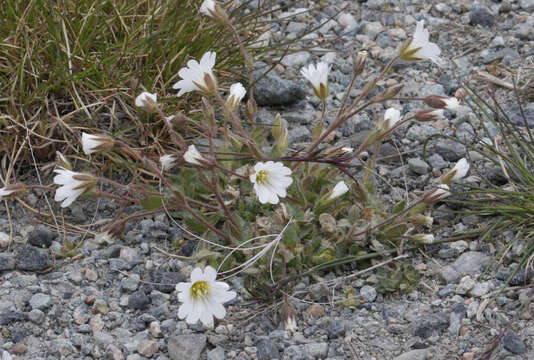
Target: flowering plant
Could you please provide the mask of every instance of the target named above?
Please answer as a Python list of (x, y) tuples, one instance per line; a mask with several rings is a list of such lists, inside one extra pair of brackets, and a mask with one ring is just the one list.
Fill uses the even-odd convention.
[[(443, 116), (443, 108), (453, 112), (458, 105), (458, 100), (434, 96), (423, 98), (398, 98), (403, 84), (384, 89), (378, 87), (398, 59), (413, 61), (429, 60), (441, 64), (439, 47), (429, 41), (429, 34), (420, 21), (412, 38), (375, 78), (368, 79), (361, 93), (350, 102), (350, 86), (336, 115), (326, 127), (329, 90), (328, 80), (329, 66), (322, 62), (303, 68), (301, 74), (311, 83), (314, 93), (322, 102), (322, 113), (315, 125), (311, 142), (301, 149), (289, 143), (288, 123), (279, 115), (269, 130), (257, 122), (257, 109), (251, 87), (245, 104), (246, 89), (240, 82), (230, 85), (227, 97), (225, 88), (217, 79), (216, 52), (207, 51), (199, 60), (191, 59), (176, 75), (181, 79), (172, 86), (178, 97), (197, 94), (202, 97), (201, 116), (194, 119), (182, 113), (166, 114), (164, 104), (159, 102), (156, 94), (144, 92), (135, 98), (136, 107), (159, 118), (171, 143), (155, 156), (145, 154), (108, 135), (91, 135), (84, 133), (81, 140), (84, 153), (96, 157), (105, 151), (121, 157), (157, 179), (157, 186), (151, 189), (135, 184), (123, 184), (101, 177), (75, 172), (69, 167), (58, 168), (54, 183), (59, 186), (54, 199), (66, 208), (82, 195), (118, 199), (124, 206), (137, 205), (144, 209), (126, 217), (120, 214), (103, 230), (107, 235), (120, 236), (126, 222), (163, 211), (191, 236), (199, 240), (199, 246), (227, 253), (222, 260), (209, 251), (200, 260), (209, 266), (192, 270), (191, 281), (177, 284), (178, 297), (182, 304), (178, 316), (190, 323), (200, 320), (207, 325), (226, 314), (222, 304), (236, 296), (225, 283), (216, 281), (217, 273), (228, 276), (244, 272), (254, 281), (246, 283), (251, 292), (260, 296), (285, 294), (300, 277), (318, 270), (402, 251), (408, 241), (415, 246), (437, 242), (433, 235), (426, 233), (431, 225), (430, 206), (450, 194), (448, 184), (466, 177), (469, 166), (464, 158), (423, 194), (409, 203), (402, 201), (394, 206), (382, 203), (375, 195), (373, 173), (380, 144), (398, 128), (411, 121), (433, 121)], [(377, 103), (387, 108), (376, 121), (376, 126), (358, 148), (331, 145), (336, 131), (357, 114)], [(225, 10), (215, 0), (205, 0), (199, 12), (224, 25), (232, 33), (244, 59), (250, 87), (252, 83), (252, 60)], [(406, 115), (391, 105), (389, 101), (420, 101), (430, 106)], [(367, 53), (361, 52), (354, 57), (352, 85), (358, 77), (364, 77)], [(96, 185), (103, 182), (127, 192), (128, 196), (101, 192)], [(5, 187), (0, 194), (5, 197), (19, 194)]]

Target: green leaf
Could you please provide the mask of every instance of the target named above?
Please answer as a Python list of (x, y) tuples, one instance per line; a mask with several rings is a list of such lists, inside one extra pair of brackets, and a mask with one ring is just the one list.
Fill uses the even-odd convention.
[(152, 196), (142, 199), (140, 203), (144, 210), (154, 210), (158, 208), (162, 207), (162, 197), (158, 196)]

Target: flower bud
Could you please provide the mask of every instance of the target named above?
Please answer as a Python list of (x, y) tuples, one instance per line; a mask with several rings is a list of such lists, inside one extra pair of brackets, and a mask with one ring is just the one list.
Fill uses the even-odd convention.
[(328, 199), (331, 200), (335, 199), (345, 194), (349, 189), (345, 182), (341, 181), (335, 185), (335, 186), (329, 196)]
[(424, 198), (424, 202), (428, 204), (431, 204), (443, 199), (451, 195), (449, 186), (446, 184), (441, 184)]
[(450, 111), (456, 111), (459, 105), (458, 99), (454, 98), (450, 98), (442, 96), (434, 95), (432, 95), (425, 98), (424, 101), (425, 104), (435, 109), (446, 109)]
[(68, 170), (72, 170), (72, 166), (68, 159), (65, 156), (65, 155), (58, 151), (56, 151), (56, 167), (58, 167), (63, 168)]
[(232, 84), (230, 88), (230, 92), (228, 98), (226, 102), (227, 107), (231, 110), (235, 110), (238, 106), (246, 94), (246, 90), (245, 89), (241, 83), (234, 83), (236, 84)]
[(416, 234), (412, 236), (412, 239), (416, 242), (422, 244), (432, 244), (434, 241), (434, 236), (431, 234)]
[(468, 93), (464, 88), (458, 88), (455, 93), (455, 97), (459, 100), (463, 100), (467, 97)]
[(449, 184), (453, 181), (461, 180), (461, 179), (465, 177), (468, 171), (470, 166), (466, 158), (461, 158), (455, 165), (451, 170), (444, 174), (441, 178), (441, 183), (444, 184)]
[(202, 155), (196, 148), (194, 145), (190, 145), (188, 149), (184, 154), (183, 157), (185, 161), (191, 164), (196, 165), (203, 165), (203, 161), (205, 162), (206, 160)]
[(136, 106), (145, 110), (149, 112), (155, 112), (157, 107), (157, 94), (153, 94), (148, 92), (142, 92), (141, 94), (137, 96), (135, 100), (135, 104)]
[(222, 24), (226, 24), (228, 21), (228, 17), (225, 11), (216, 1), (212, 0), (205, 0), (202, 4), (199, 11), (203, 14), (209, 17)]
[(443, 118), (443, 110), (441, 109), (425, 109), (417, 112), (414, 117), (417, 121), (422, 122), (426, 122), (431, 121), (438, 120)]
[(114, 139), (107, 135), (95, 135), (84, 133), (82, 133), (82, 147), (85, 154), (88, 155), (99, 151), (110, 150), (114, 147)]
[(433, 222), (433, 218), (429, 216), (426, 216), (422, 214), (417, 214), (413, 216), (412, 216), (409, 218), (411, 222), (415, 225), (421, 225), (425, 226), (429, 228), (432, 226)]
[(0, 188), (0, 200), (3, 200), (9, 197), (12, 197), (20, 195), (25, 192), (26, 188), (25, 188), (24, 184), (10, 184), (12, 185), (7, 185), (2, 188)]
[(353, 60), (352, 67), (354, 75), (357, 76), (361, 74), (363, 72), (368, 54), (367, 51), (361, 51), (355, 56), (353, 56)]
[(281, 311), (281, 317), (287, 331), (296, 332), (298, 329), (298, 327), (296, 319), (296, 311), (293, 305), (288, 302), (289, 301), (284, 301)]

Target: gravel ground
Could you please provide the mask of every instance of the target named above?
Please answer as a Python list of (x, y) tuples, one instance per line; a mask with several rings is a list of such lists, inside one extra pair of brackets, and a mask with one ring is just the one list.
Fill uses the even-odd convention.
[[(90, 236), (57, 234), (31, 220), (34, 216), (20, 205), (10, 201), (14, 243), (7, 242), (10, 226), (4, 206), (0, 206), (0, 271), (0, 340), (2, 359), (155, 359), (159, 360), (230, 359), (392, 359), (401, 360), (446, 359), (477, 359), (493, 337), (505, 331), (494, 359), (534, 359), (534, 324), (526, 286), (531, 282), (534, 272), (521, 272), (504, 292), (495, 293), (516, 265), (525, 245), (517, 241), (498, 269), (482, 274), (501, 245), (515, 235), (510, 230), (493, 244), (461, 241), (427, 248), (427, 252), (415, 252), (408, 260), (423, 276), (418, 288), (410, 293), (384, 297), (376, 291), (377, 275), (370, 273), (342, 284), (353, 289), (363, 303), (354, 309), (329, 305), (331, 290), (318, 283), (303, 281), (294, 290), (306, 290), (302, 301), (295, 301), (299, 330), (294, 333), (286, 331), (272, 307), (258, 306), (247, 293), (238, 277), (231, 282), (239, 296), (228, 305), (228, 316), (212, 329), (188, 325), (177, 317), (179, 303), (173, 285), (188, 278), (194, 264), (174, 259), (153, 248), (167, 249), (183, 235), (163, 214), (128, 225), (123, 239), (104, 247)], [(351, 56), (362, 49), (369, 52), (366, 76), (370, 77), (395, 54), (397, 46), (411, 36), (417, 20), (425, 19), (433, 39), (440, 47), (449, 64), (441, 69), (429, 62), (395, 65), (395, 74), (377, 85), (382, 88), (405, 82), (404, 95), (453, 95), (458, 86), (458, 77), (467, 79), (497, 60), (512, 68), (534, 64), (534, 0), (473, 2), (468, 0), (434, 1), (401, 0), (321, 1), (322, 7), (306, 14), (301, 10), (318, 5), (312, 1), (297, 1), (294, 7), (275, 14), (278, 20), (264, 41), (296, 37), (308, 27), (324, 22), (344, 7), (343, 13), (303, 39), (305, 47), (313, 50), (295, 52), (285, 57), (272, 73), (257, 85), (260, 122), (270, 124), (278, 111), (290, 123), (290, 143), (294, 146), (310, 141), (311, 124), (320, 114), (320, 104), (298, 72), (302, 66), (319, 59), (331, 64), (329, 109), (337, 109), (351, 78)], [(399, 201), (405, 192), (430, 188), (441, 173), (467, 154), (463, 145), (440, 139), (432, 142), (428, 164), (422, 160), (423, 142), (432, 134), (441, 133), (475, 141), (474, 115), (468, 107), (461, 107), (456, 114), (447, 114), (448, 119), (432, 124), (411, 124), (398, 131), (380, 150), (387, 159), (378, 166), (378, 172), (389, 180), (383, 189), (385, 200)], [(355, 117), (338, 131), (334, 143), (357, 147), (385, 108), (379, 104)], [(476, 228), (486, 220), (475, 216), (460, 217), (444, 203), (434, 209), (436, 239), (447, 237), (454, 232)], [(81, 225), (111, 217), (115, 208), (113, 203), (89, 201), (75, 203), (62, 214)], [(58, 259), (65, 237), (74, 243), (86, 238), (77, 258)], [(45, 209), (42, 195), (32, 192), (26, 199), (30, 206)], [(524, 96), (525, 108), (534, 125), (534, 99)], [(415, 104), (389, 102), (406, 113), (419, 108)], [(513, 118), (518, 116), (518, 109), (511, 104), (505, 105)], [(189, 256), (195, 244), (187, 243), (180, 250)], [(358, 96), (362, 83), (357, 83), (350, 97)], [(476, 184), (479, 180), (471, 175), (465, 180)]]

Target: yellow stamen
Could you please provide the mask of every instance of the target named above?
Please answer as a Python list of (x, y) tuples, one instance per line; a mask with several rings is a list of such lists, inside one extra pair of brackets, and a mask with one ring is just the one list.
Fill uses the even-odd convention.
[(256, 182), (259, 184), (264, 184), (268, 182), (268, 179), (269, 175), (267, 170), (261, 170), (257, 173), (256, 178)]
[(205, 298), (209, 293), (209, 286), (207, 281), (202, 280), (196, 282), (191, 286), (190, 291), (192, 297), (197, 299), (200, 298)]

